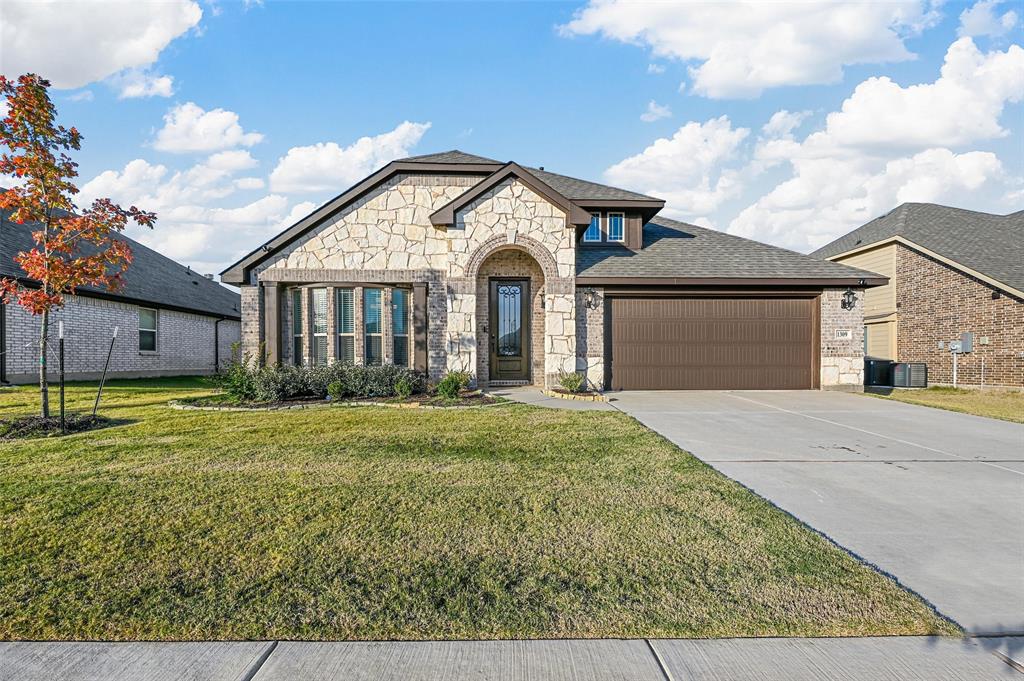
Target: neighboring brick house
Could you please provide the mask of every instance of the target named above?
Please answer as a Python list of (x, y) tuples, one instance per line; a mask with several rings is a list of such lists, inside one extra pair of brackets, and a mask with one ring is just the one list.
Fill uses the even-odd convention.
[(402, 364), (423, 371), (434, 381), (453, 369), (471, 372), (479, 386), (526, 383), (553, 385), (562, 372), (583, 371), (594, 386), (616, 389), (703, 388), (856, 388), (862, 384), (862, 313), (859, 302), (863, 288), (885, 283), (885, 277), (658, 216), (664, 201), (637, 193), (455, 151), (392, 161), (223, 271), (223, 281), (242, 287), (242, 344), (250, 354), (265, 349), (268, 362), (324, 364), (335, 361)]
[(865, 293), (866, 352), (871, 356), (909, 362), (926, 362), (931, 383), (952, 383), (952, 358), (948, 344), (965, 332), (974, 333), (974, 352), (958, 356), (958, 384), (1015, 387), (1024, 387), (1024, 211), (1002, 216), (930, 204), (906, 203), (814, 252), (816, 256), (883, 274), (890, 282)]
[[(232, 347), (240, 338), (240, 295), (202, 275), (126, 237), (117, 236), (130, 244), (134, 258), (125, 276), (125, 285), (117, 294), (85, 287), (65, 298), (65, 305), (51, 314), (50, 349), (47, 366), (54, 378), (58, 368), (56, 347), (59, 322), (64, 321), (66, 377), (70, 380), (97, 379), (103, 370), (115, 326), (119, 330), (110, 359), (110, 376), (137, 377), (210, 374), (230, 360)], [(31, 383), (38, 380), (39, 319), (14, 303), (0, 306), (0, 382)], [(19, 279), (28, 286), (34, 284), (13, 260), (15, 255), (35, 247), (31, 234), (37, 225), (13, 223), (0, 211), (0, 276)]]

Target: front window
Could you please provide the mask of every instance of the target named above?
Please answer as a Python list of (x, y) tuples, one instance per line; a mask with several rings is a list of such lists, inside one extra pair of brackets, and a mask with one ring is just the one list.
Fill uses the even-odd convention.
[(338, 339), (338, 360), (347, 363), (354, 363), (354, 345), (355, 341), (354, 316), (354, 289), (337, 289), (336, 296), (336, 320)]
[(311, 290), (312, 298), (311, 304), (312, 330), (311, 358), (313, 366), (322, 366), (327, 364), (328, 359), (327, 354), (328, 340), (327, 336), (328, 324), (327, 318), (328, 308), (326, 288), (316, 288)]
[(292, 291), (292, 341), (293, 339), (292, 353), (293, 363), (297, 366), (301, 366), (303, 362), (302, 306), (302, 289), (297, 289)]
[(364, 317), (365, 365), (382, 365), (382, 312), (381, 308), (382, 298), (382, 289), (376, 288), (365, 288), (364, 293)]
[(601, 242), (600, 213), (593, 213), (591, 216), (591, 221), (583, 236), (583, 242)]
[(395, 287), (392, 291), (392, 326), (394, 353), (393, 363), (398, 366), (409, 367), (410, 346), (409, 329), (410, 306), (409, 301), (410, 290)]
[(609, 213), (608, 218), (608, 241), (615, 242), (620, 242), (624, 241), (624, 215), (621, 213)]
[(156, 309), (139, 308), (138, 313), (138, 322), (139, 336), (138, 347), (140, 352), (157, 352), (157, 336), (158, 314)]

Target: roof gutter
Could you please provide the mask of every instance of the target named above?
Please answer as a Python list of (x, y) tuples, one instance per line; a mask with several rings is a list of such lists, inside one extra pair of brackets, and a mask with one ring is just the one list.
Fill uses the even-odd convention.
[(752, 286), (750, 285), (777, 287), (810, 286), (820, 287), (825, 286), (872, 287), (885, 285), (890, 279), (879, 275), (874, 277), (798, 278), (752, 278), (694, 277), (599, 277), (576, 276), (576, 286)]

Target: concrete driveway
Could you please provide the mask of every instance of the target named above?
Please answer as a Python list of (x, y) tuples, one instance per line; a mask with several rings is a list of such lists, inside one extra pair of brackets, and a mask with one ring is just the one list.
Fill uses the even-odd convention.
[(974, 634), (1024, 633), (1024, 425), (854, 395), (830, 392), (735, 392), (627, 392), (612, 394), (612, 404), (813, 527), (923, 596), (943, 613)]

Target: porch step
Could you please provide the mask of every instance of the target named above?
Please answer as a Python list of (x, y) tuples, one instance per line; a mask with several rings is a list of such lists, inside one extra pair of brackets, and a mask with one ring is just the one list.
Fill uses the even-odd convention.
[(488, 382), (488, 387), (511, 387), (532, 385), (532, 382), (527, 380), (492, 380)]

